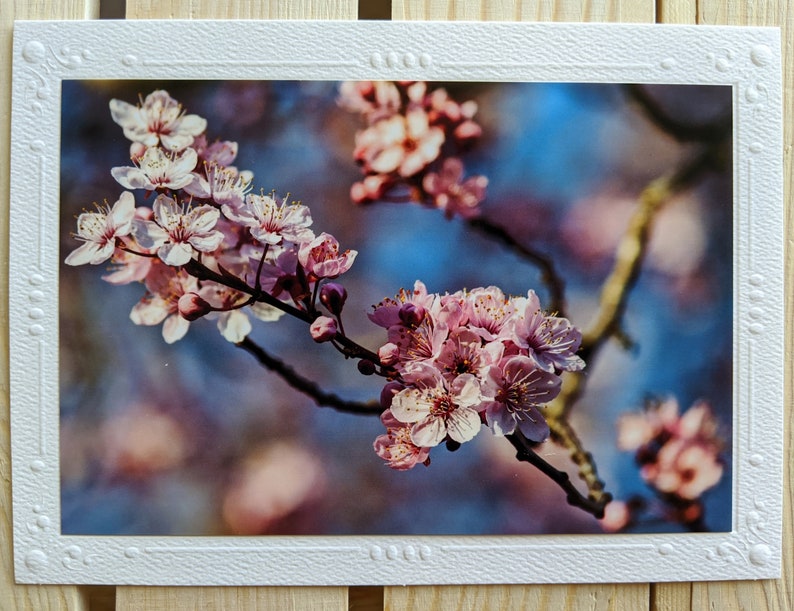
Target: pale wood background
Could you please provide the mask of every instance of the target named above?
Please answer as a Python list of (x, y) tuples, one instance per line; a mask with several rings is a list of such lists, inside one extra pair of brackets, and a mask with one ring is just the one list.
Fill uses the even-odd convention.
[[(793, 610), (794, 568), (792, 490), (792, 334), (787, 332), (785, 453), (788, 458), (785, 479), (783, 580), (613, 585), (411, 587), (333, 588), (173, 588), (61, 586), (19, 586), (14, 584), (11, 542), (11, 476), (9, 455), (7, 269), (2, 263), (0, 293), (0, 326), (4, 329), (0, 341), (0, 561), (0, 609), (153, 609), (160, 610), (225, 609), (396, 610), (409, 609), (436, 611), (458, 610), (595, 609), (674, 611), (690, 609), (712, 609)], [(794, 7), (785, 0), (392, 0), (392, 18), (410, 20), (464, 20), (607, 21), (781, 26), (784, 45), (785, 160), (787, 249), (786, 278), (792, 274), (792, 144), (794, 140)], [(126, 18), (281, 18), (356, 19), (360, 13), (357, 0), (126, 0)], [(8, 153), (9, 143), (12, 20), (17, 19), (96, 19), (100, 14), (99, 0), (0, 0), (0, 47), (2, 54), (0, 97), (0, 206), (7, 206), (9, 182)], [(388, 16), (388, 0), (362, 0), (361, 16)], [(0, 258), (7, 261), (8, 243), (7, 209), (0, 212)], [(786, 319), (790, 327), (793, 301), (787, 292)]]

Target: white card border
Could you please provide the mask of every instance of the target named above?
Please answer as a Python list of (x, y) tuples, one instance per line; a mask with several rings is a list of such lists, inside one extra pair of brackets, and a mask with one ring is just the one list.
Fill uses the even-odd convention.
[[(14, 29), (9, 282), (10, 379), (15, 577), (21, 583), (56, 583), (213, 585), (312, 585), (643, 582), (774, 578), (780, 576), (782, 515), (783, 405), (783, 238), (780, 30), (771, 28), (590, 24), (247, 21), (16, 22)], [(215, 537), (65, 536), (60, 534), (58, 428), (58, 215), (49, 213), (59, 205), (61, 83), (63, 79), (363, 79), (617, 82), (733, 85), (734, 103), (734, 351), (733, 527), (730, 533), (644, 535), (457, 537), (352, 536), (348, 537)], [(179, 58), (179, 40), (202, 40), (190, 48), (190, 60)]]

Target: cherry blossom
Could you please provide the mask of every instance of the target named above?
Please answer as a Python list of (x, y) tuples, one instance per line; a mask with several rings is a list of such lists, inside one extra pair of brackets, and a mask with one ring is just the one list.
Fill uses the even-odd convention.
[(150, 147), (156, 147), (159, 143), (166, 149), (178, 151), (184, 149), (192, 144), (195, 137), (200, 135), (206, 129), (207, 121), (196, 114), (186, 115), (181, 105), (164, 90), (156, 90), (148, 95), (138, 106), (116, 99), (111, 100), (110, 109), (113, 120), (123, 128), (125, 137), (134, 142), (138, 142)]
[(338, 102), (340, 106), (350, 111), (363, 114), (371, 123), (398, 113), (401, 105), (400, 93), (395, 84), (389, 81), (348, 81), (341, 84), (339, 90), (340, 96)]
[(224, 214), (229, 218), (250, 229), (251, 235), (260, 242), (273, 245), (278, 244), (285, 240), (296, 242), (304, 242), (314, 239), (314, 234), (309, 227), (312, 223), (311, 213), (308, 207), (296, 202), (287, 203), (287, 197), (280, 202), (276, 199), (275, 194), (267, 195), (248, 194), (243, 205), (239, 210), (224, 208)]
[(237, 157), (238, 151), (238, 143), (231, 141), (216, 141), (208, 144), (206, 134), (201, 134), (195, 138), (191, 146), (197, 153), (199, 161), (203, 163), (216, 165), (220, 167), (225, 167), (231, 169), (231, 165)]
[(679, 439), (673, 439), (664, 444), (659, 451), (655, 461), (642, 466), (641, 473), (643, 479), (661, 492), (673, 494), (684, 499), (692, 500), (697, 498), (720, 481), (724, 468), (715, 448), (706, 444)]
[(530, 441), (541, 442), (549, 437), (549, 427), (539, 409), (540, 405), (549, 402), (559, 394), (562, 379), (555, 375), (537, 368), (534, 362), (526, 356), (519, 355), (504, 359), (499, 365), (491, 367), (483, 388), (483, 393), (492, 399), (486, 401), (485, 414), (487, 423), (495, 435), (511, 435), (517, 427)]
[(423, 188), (431, 198), (435, 206), (443, 211), (446, 218), (451, 218), (457, 214), (465, 219), (474, 218), (480, 215), (479, 205), (485, 198), (485, 193), (488, 182), (487, 177), (477, 175), (463, 181), (463, 164), (456, 156), (444, 160), (441, 170), (437, 172), (429, 172), (423, 179)]
[(499, 343), (489, 343), (483, 347), (482, 338), (467, 327), (460, 327), (449, 333), (448, 337), (444, 342), (435, 361), (435, 365), (450, 382), (460, 374), (469, 373), (483, 379), (488, 369), (500, 359), (504, 346)]
[(504, 295), (502, 290), (494, 286), (483, 288), (475, 288), (463, 294), (462, 303), (468, 320), (467, 325), (472, 331), (488, 341), (508, 338), (506, 324), (515, 315), (515, 306), (513, 301)]
[(471, 374), (462, 374), (449, 383), (438, 371), (428, 365), (416, 365), (409, 380), (410, 385), (396, 394), (392, 399), (391, 412), (398, 421), (413, 424), (411, 431), (411, 441), (419, 447), (433, 447), (439, 444), (447, 437), (461, 443), (471, 440), (479, 432), (481, 421), (477, 408), (482, 404), (482, 396), (477, 378)]
[(131, 252), (117, 248), (111, 259), (111, 272), (102, 276), (102, 279), (111, 284), (118, 285), (123, 285), (135, 282), (142, 282), (148, 274), (151, 268), (153, 261), (152, 257), (144, 255), (154, 254), (149, 252), (137, 243), (130, 240), (125, 240), (125, 248), (132, 246), (136, 252)]
[(308, 273), (317, 278), (335, 278), (350, 269), (357, 255), (357, 251), (353, 250), (340, 251), (339, 242), (330, 234), (323, 232), (312, 240), (302, 244), (298, 252), (298, 260)]
[(576, 353), (581, 343), (581, 332), (565, 318), (546, 315), (541, 309), (539, 300), (534, 291), (530, 290), (526, 299), (517, 300), (516, 309), (519, 315), (513, 319), (513, 339), (518, 346), (528, 350), (529, 356), (539, 368), (551, 372), (555, 369), (567, 371), (578, 371), (584, 368), (585, 363)]
[(381, 421), (386, 428), (386, 433), (377, 437), (373, 444), (376, 454), (387, 462), (388, 466), (396, 470), (408, 470), (421, 463), (429, 464), (429, 456), (430, 448), (417, 446), (411, 438), (412, 425), (398, 421), (388, 408), (381, 416)]
[(112, 257), (116, 249), (117, 239), (129, 235), (132, 230), (132, 223), (135, 212), (135, 203), (132, 194), (125, 191), (112, 206), (97, 206), (97, 212), (85, 212), (79, 215), (77, 222), (77, 233), (75, 237), (84, 243), (68, 255), (64, 262), (69, 265), (75, 266), (89, 263), (95, 265), (103, 262)]
[(201, 199), (208, 199), (220, 206), (227, 206), (233, 209), (239, 208), (251, 187), (253, 176), (251, 172), (238, 172), (233, 168), (221, 166), (214, 162), (204, 163), (204, 174), (194, 173), (192, 180), (189, 184), (185, 185), (184, 189), (188, 194)]
[(385, 174), (395, 172), (404, 178), (415, 175), (438, 157), (445, 137), (442, 129), (430, 126), (427, 114), (421, 109), (412, 109), (404, 115), (396, 115), (378, 122), (369, 128), (357, 134), (354, 158), (362, 164), (367, 171)]
[(392, 326), (401, 323), (400, 311), (405, 304), (410, 303), (427, 310), (431, 309), (436, 299), (435, 295), (429, 294), (424, 283), (417, 279), (412, 290), (401, 289), (395, 298), (385, 298), (378, 304), (373, 306), (374, 311), (368, 314), (369, 319), (376, 324), (387, 329)]
[(144, 189), (148, 191), (153, 191), (157, 189), (168, 189), (175, 190), (184, 188), (194, 180), (193, 172), (197, 162), (197, 155), (195, 150), (188, 148), (178, 152), (168, 153), (157, 147), (153, 147), (146, 150), (142, 157), (135, 161), (136, 166), (116, 167), (111, 169), (112, 176), (123, 186), (128, 189)]
[(189, 328), (189, 321), (180, 315), (179, 308), (180, 298), (187, 293), (198, 292), (198, 284), (196, 279), (182, 270), (160, 263), (153, 266), (145, 282), (147, 292), (144, 296), (133, 308), (130, 314), (131, 321), (138, 325), (151, 326), (163, 323), (162, 335), (165, 341), (170, 344), (176, 342), (186, 334)]
[(348, 110), (361, 114), (368, 126), (356, 133), (353, 158), (361, 167), (365, 177), (351, 186), (350, 197), (354, 203), (362, 204), (380, 201), (412, 201), (443, 210), (447, 219), (457, 215), (469, 219), (480, 215), (479, 204), (484, 200), (487, 178), (476, 176), (464, 179), (462, 162), (459, 157), (464, 148), (481, 136), (482, 128), (473, 120), (478, 105), (472, 101), (458, 103), (442, 88), (429, 89), (428, 84), (421, 81), (399, 81), (395, 82), (342, 83), (339, 104)]
[(723, 443), (718, 430), (718, 424), (708, 403), (699, 401), (679, 416), (678, 402), (673, 398), (669, 398), (649, 407), (642, 415), (630, 414), (622, 415), (618, 422), (619, 448), (626, 450), (636, 450), (635, 458), (640, 467), (640, 472), (644, 480), (659, 492), (688, 501), (695, 500), (707, 490), (717, 484), (723, 475), (724, 467), (720, 455)]
[(155, 248), (158, 256), (165, 264), (177, 266), (186, 264), (196, 252), (211, 252), (219, 246), (224, 237), (223, 232), (213, 229), (220, 215), (219, 210), (207, 205), (194, 207), (180, 205), (173, 199), (161, 193), (153, 203), (154, 221), (137, 221), (135, 229), (135, 237), (145, 248)]
[(395, 180), (388, 175), (380, 174), (373, 174), (365, 177), (360, 181), (353, 184), (350, 190), (350, 195), (353, 202), (357, 204), (362, 204), (376, 201), (384, 197), (388, 190), (395, 184)]

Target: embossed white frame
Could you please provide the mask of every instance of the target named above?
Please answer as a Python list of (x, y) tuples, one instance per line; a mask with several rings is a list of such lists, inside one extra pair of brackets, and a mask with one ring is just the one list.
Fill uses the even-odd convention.
[[(783, 229), (780, 35), (778, 29), (604, 24), (187, 21), (67, 22), (17, 22), (14, 32), (9, 288), (14, 545), (16, 580), (25, 583), (69, 583), (209, 585), (308, 585), (610, 582), (771, 578), (780, 576), (782, 510), (783, 326)], [(63, 79), (415, 79), (434, 80), (618, 82), (731, 85), (734, 92), (734, 351), (733, 528), (729, 533), (579, 536), (425, 537), (106, 537), (61, 535), (58, 436), (58, 222), (61, 83)], [(188, 49), (172, 43), (180, 40), (201, 40)]]

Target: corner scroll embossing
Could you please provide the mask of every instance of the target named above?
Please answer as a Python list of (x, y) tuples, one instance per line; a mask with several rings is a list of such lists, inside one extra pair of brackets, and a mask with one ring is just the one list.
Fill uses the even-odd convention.
[(772, 548), (763, 541), (767, 520), (767, 508), (763, 502), (756, 500), (754, 504), (754, 509), (747, 514), (745, 521), (747, 532), (742, 534), (743, 539), (735, 543), (726, 542), (722, 543), (712, 550), (706, 551), (706, 557), (710, 560), (733, 564), (741, 562), (760, 567), (766, 565), (772, 558)]
[(25, 98), (31, 109), (35, 114), (41, 116), (43, 112), (42, 101), (48, 100), (54, 93), (50, 83), (54, 72), (61, 69), (72, 70), (80, 66), (92, 56), (87, 49), (79, 50), (64, 45), (58, 48), (47, 46), (39, 41), (33, 40), (25, 44), (21, 52), (22, 57), (28, 66), (31, 76), (25, 88)]

